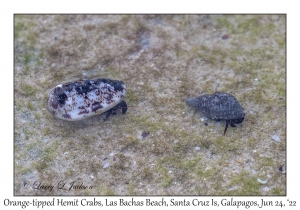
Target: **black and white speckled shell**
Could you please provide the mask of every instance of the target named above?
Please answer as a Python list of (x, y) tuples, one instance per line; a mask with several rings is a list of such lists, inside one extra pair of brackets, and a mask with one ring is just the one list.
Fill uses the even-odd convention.
[(201, 111), (203, 115), (204, 115), (209, 118), (217, 120), (222, 120), (239, 119), (244, 117), (245, 115), (242, 107), (237, 100), (233, 95), (226, 93), (216, 92), (213, 94), (208, 94), (198, 97), (189, 98), (185, 101), (188, 105)]
[(113, 80), (102, 78), (97, 79), (82, 80), (64, 84), (60, 84), (55, 87), (50, 91), (47, 106), (47, 108), (52, 115), (60, 119), (71, 121), (79, 120), (99, 114), (100, 114), (114, 107), (123, 100), (126, 95), (126, 85), (121, 81), (117, 80)]

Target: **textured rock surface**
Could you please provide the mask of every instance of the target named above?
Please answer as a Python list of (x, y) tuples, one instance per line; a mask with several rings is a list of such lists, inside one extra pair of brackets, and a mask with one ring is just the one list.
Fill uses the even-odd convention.
[[(286, 191), (286, 176), (278, 171), (279, 165), (285, 165), (286, 157), (286, 104), (285, 51), (286, 30), (285, 15), (97, 15), (16, 15), (14, 19), (14, 91), (14, 156), (14, 195), (218, 195), (284, 195)], [(49, 90), (58, 84), (89, 78), (107, 78), (124, 81), (127, 89), (126, 102), (129, 106), (127, 113), (103, 122), (104, 114), (76, 122), (57, 120), (46, 109)], [(201, 114), (186, 106), (185, 102), (187, 98), (217, 91), (231, 93), (241, 102), (247, 117), (239, 130), (229, 128), (225, 137), (220, 135), (225, 124), (207, 119), (208, 127), (200, 120)], [(76, 185), (84, 184), (93, 188), (86, 190), (60, 190), (57, 186), (62, 179), (68, 187), (74, 180)], [(35, 182), (55, 186), (52, 191), (34, 189)], [(270, 141), (270, 137), (275, 134), (280, 136), (281, 142)], [(263, 190), (266, 185), (261, 185), (256, 179), (267, 180), (268, 191)], [(146, 138), (140, 138), (143, 131), (150, 132)], [(200, 147), (201, 151), (196, 151), (194, 147)], [(110, 167), (102, 168), (108, 162)]]

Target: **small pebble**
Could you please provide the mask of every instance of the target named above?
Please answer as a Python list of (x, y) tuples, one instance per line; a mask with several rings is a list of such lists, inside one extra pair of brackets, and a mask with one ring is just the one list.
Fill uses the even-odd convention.
[(206, 121), (208, 119), (205, 117), (201, 117), (200, 120), (202, 121)]
[(109, 167), (109, 163), (108, 162), (104, 164), (103, 168), (108, 168)]
[(222, 38), (224, 40), (228, 39), (229, 38), (228, 35), (223, 35)]
[(234, 186), (228, 189), (228, 191), (231, 191), (236, 190), (240, 187), (236, 186)]
[(277, 142), (281, 142), (280, 138), (276, 135), (274, 135), (273, 134), (272, 139)]
[(262, 184), (266, 184), (268, 181), (269, 180), (265, 180), (257, 179), (258, 182)]
[(198, 147), (195, 147), (195, 149), (196, 151), (200, 151), (200, 147), (196, 146)]
[(262, 189), (265, 193), (266, 192), (270, 190), (269, 187), (268, 188), (267, 186)]
[(146, 137), (151, 133), (149, 132), (145, 132), (145, 130), (142, 134), (143, 139), (144, 138)]
[(279, 171), (283, 174), (287, 173), (285, 172), (287, 171), (283, 169), (283, 165), (279, 167)]

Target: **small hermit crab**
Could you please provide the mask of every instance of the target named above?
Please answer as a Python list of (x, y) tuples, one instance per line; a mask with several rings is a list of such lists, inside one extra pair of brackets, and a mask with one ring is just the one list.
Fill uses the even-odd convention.
[(228, 127), (228, 123), (232, 127), (236, 127), (235, 124), (238, 124), (243, 122), (245, 114), (244, 114), (242, 106), (241, 106), (236, 98), (232, 95), (227, 93), (216, 92), (213, 94), (208, 94), (198, 97), (187, 98), (186, 102), (188, 105), (201, 111), (203, 115), (204, 115), (209, 118), (213, 119), (217, 121), (224, 120), (226, 120), (226, 124), (224, 132), (224, 136), (226, 132)]
[(85, 119), (85, 118), (97, 115), (107, 111), (106, 120), (111, 115), (115, 115), (117, 110), (121, 108), (123, 114), (125, 114), (127, 110), (127, 106), (125, 101), (123, 100), (126, 95), (126, 85), (121, 81), (117, 80), (113, 80), (102, 78), (97, 79), (81, 80), (58, 85), (52, 89), (49, 94), (49, 98), (47, 104), (47, 108), (51, 114), (57, 118), (70, 121), (75, 121)]

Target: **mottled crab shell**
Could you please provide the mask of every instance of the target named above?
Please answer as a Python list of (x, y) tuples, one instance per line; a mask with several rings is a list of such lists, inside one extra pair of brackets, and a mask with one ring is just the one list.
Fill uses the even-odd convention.
[(126, 85), (122, 81), (101, 78), (97, 79), (82, 80), (58, 85), (51, 90), (49, 94), (49, 98), (47, 104), (47, 108), (51, 114), (57, 118), (70, 121), (75, 121), (100, 114), (114, 107), (123, 100), (126, 95)]
[(209, 118), (217, 120), (224, 120), (239, 119), (244, 117), (245, 115), (242, 107), (237, 100), (233, 95), (226, 93), (216, 92), (213, 94), (208, 94), (198, 97), (189, 98), (185, 101), (188, 105), (201, 111), (203, 115), (204, 115)]

